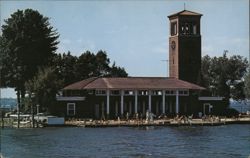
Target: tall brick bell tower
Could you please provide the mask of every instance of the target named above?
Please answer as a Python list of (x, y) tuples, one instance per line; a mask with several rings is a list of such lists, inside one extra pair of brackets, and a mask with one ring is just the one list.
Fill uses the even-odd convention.
[(201, 59), (201, 42), (200, 25), (200, 21), (202, 14), (197, 13), (186, 10), (168, 16), (170, 22), (170, 26), (169, 49), (169, 67), (170, 77), (174, 77), (183, 80), (187, 81), (192, 83), (199, 84), (200, 79)]

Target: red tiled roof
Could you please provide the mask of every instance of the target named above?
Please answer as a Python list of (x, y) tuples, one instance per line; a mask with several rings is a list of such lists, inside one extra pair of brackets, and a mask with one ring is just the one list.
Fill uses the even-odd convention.
[(186, 89), (200, 90), (204, 90), (205, 88), (199, 86), (182, 80), (179, 80), (175, 78), (155, 77), (128, 77), (124, 78), (116, 77), (104, 77), (100, 78), (91, 78), (83, 80), (79, 82), (74, 83), (65, 87), (64, 90), (68, 90), (93, 89), (127, 89), (131, 90), (136, 89)]
[(92, 77), (94, 78), (90, 78), (77, 82), (76, 82), (67, 86), (62, 89), (66, 90), (77, 90), (84, 89), (85, 85), (86, 86), (93, 81), (97, 79), (96, 77)]
[(186, 16), (191, 16), (189, 15), (194, 16), (202, 16), (202, 14), (190, 11), (186, 10), (185, 10), (178, 12), (174, 14), (168, 16), (168, 18), (171, 18), (172, 17), (181, 15)]

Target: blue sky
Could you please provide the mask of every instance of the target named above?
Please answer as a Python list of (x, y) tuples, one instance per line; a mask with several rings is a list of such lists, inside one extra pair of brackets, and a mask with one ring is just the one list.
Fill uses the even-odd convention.
[[(183, 10), (185, 2), (187, 10), (198, 12), (203, 14), (201, 21), (202, 47), (202, 55), (221, 56), (224, 50), (229, 50), (229, 55), (238, 54), (247, 57), (249, 56), (249, 0), (204, 0), (200, 1), (196, 0), (176, 1), (169, 0), (165, 1), (125, 1), (100, 1), (64, 1), (30, 1), (15, 1), (0, 1), (1, 26), (5, 19), (18, 9), (22, 9), (31, 8), (37, 10), (42, 14), (50, 18), (51, 25), (58, 31), (60, 35), (57, 53), (71, 51), (73, 55), (79, 55), (87, 50), (95, 52), (101, 49), (106, 51), (112, 63), (114, 60), (117, 65), (124, 67), (130, 76), (166, 76), (167, 72), (167, 63), (162, 61), (168, 59), (169, 22), (167, 16), (176, 12)], [(11, 90), (4, 90), (2, 96), (14, 96)]]

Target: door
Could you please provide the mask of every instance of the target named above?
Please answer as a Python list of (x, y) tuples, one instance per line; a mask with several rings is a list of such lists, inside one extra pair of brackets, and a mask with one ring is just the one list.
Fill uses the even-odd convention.
[(209, 115), (210, 113), (210, 104), (208, 103), (204, 103), (203, 106), (203, 115)]
[(96, 104), (95, 107), (95, 116), (98, 120), (100, 117), (100, 113), (99, 115), (100, 111), (99, 113), (100, 108), (99, 110), (99, 104)]

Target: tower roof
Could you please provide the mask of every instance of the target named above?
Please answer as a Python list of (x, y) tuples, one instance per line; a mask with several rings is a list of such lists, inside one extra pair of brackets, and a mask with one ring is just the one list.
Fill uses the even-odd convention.
[(168, 16), (168, 18), (171, 18), (177, 16), (202, 16), (202, 14), (194, 12), (188, 10), (184, 10), (179, 12), (178, 12), (174, 14)]

